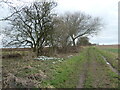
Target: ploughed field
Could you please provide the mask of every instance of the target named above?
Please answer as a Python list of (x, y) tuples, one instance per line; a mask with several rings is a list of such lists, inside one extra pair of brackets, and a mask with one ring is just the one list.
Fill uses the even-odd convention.
[[(118, 59), (117, 53), (97, 47), (85, 47), (78, 53), (73, 53), (61, 55), (55, 55), (61, 59), (45, 60), (39, 60), (33, 59), (37, 57), (31, 52), (29, 51), (23, 51), (25, 50), (19, 51), (11, 51), (13, 52), (7, 51), (3, 51), (3, 56), (9, 54), (9, 58), (5, 58), (5, 56), (2, 60), (2, 66), (3, 74), (2, 72), (3, 78), (3, 83), (2, 81), (3, 88), (50, 88), (118, 88), (119, 78), (118, 73), (119, 75), (119, 71), (118, 65), (119, 57)], [(10, 55), (12, 52), (13, 56), (14, 57), (10, 56)]]

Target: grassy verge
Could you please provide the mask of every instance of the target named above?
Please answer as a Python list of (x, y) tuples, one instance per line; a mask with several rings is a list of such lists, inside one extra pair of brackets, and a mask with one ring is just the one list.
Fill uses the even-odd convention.
[[(119, 78), (118, 74), (112, 71), (110, 67), (108, 67), (108, 66), (101, 56), (99, 54), (101, 54), (99, 51), (98, 52), (96, 48), (97, 55), (98, 53), (98, 59), (96, 60), (100, 63), (104, 70), (105, 75), (111, 83), (107, 84), (109, 83), (106, 83), (106, 86), (109, 85), (114, 88), (117, 88), (118, 86), (119, 81), (118, 78)], [(107, 60), (110, 61), (109, 59), (114, 60), (114, 56), (113, 56), (109, 53), (107, 53), (107, 56), (106, 53), (102, 53), (102, 55), (103, 55), (110, 58), (106, 58), (108, 59)], [(113, 61), (110, 62), (113, 63), (113, 62), (116, 63), (112, 65), (118, 65), (118, 63)], [(111, 56), (110, 57), (109, 56), (110, 54)], [(118, 68), (117, 66), (116, 68)], [(101, 50), (101, 52), (102, 52), (102, 51)], [(103, 52), (104, 52), (104, 51), (103, 50)]]
[(107, 51), (101, 50), (97, 48), (97, 50), (100, 54), (104, 56), (111, 65), (118, 70), (118, 60), (116, 60), (117, 57), (113, 54)]
[[(82, 68), (82, 63), (84, 62), (86, 55), (84, 51), (78, 55), (74, 56), (71, 58), (66, 59), (62, 61), (54, 60), (43, 61), (33, 60), (30, 55), (30, 58), (28, 55), (28, 60), (26, 60), (23, 58), (19, 58), (3, 59), (3, 78), (5, 75), (5, 79), (8, 73), (12, 73), (15, 77), (20, 78), (25, 80), (29, 78), (29, 80), (31, 80), (39, 82), (36, 86), (36, 87), (45, 88), (47, 87), (50, 88), (54, 87), (57, 88), (75, 88), (79, 80), (78, 78)], [(18, 53), (26, 53), (21, 51), (21, 52)], [(7, 54), (7, 52), (3, 53), (6, 54)], [(17, 52), (12, 52), (15, 53)], [(46, 76), (45, 78), (43, 77)]]
[(51, 75), (51, 79), (50, 80), (46, 80), (46, 84), (48, 84), (53, 87), (58, 88), (62, 88), (60, 87), (65, 88), (75, 88), (79, 80), (79, 77), (82, 67), (83, 69), (82, 65), (85, 60), (85, 52), (81, 52), (79, 56), (75, 56), (71, 58), (66, 60), (62, 63), (58, 65), (56, 65), (54, 66), (55, 70), (54, 69)]

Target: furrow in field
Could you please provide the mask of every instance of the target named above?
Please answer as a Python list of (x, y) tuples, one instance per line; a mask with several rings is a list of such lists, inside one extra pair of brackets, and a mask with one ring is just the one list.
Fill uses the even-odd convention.
[(101, 56), (106, 63), (110, 68), (112, 71), (118, 74), (119, 74), (118, 70), (117, 70), (109, 63), (105, 57), (101, 55)]

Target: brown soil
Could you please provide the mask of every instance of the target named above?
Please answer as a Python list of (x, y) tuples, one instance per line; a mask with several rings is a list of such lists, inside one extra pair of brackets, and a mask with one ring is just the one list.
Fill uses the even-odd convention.
[(12, 54), (4, 55), (1, 57), (4, 59), (6, 59), (9, 58), (7, 59), (12, 58), (21, 58), (22, 56), (18, 53), (14, 54)]
[(99, 45), (96, 47), (107, 48), (120, 48), (120, 45)]
[(83, 69), (81, 72), (81, 73), (78, 84), (76, 87), (77, 88), (84, 88), (84, 84), (87, 73), (88, 64), (87, 63), (89, 62), (85, 62), (83, 65), (84, 68)]

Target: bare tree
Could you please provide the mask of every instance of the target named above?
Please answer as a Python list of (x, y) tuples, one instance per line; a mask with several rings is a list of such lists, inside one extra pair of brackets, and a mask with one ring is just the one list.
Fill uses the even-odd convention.
[(63, 17), (56, 17), (56, 22), (54, 28), (55, 29), (54, 32), (54, 36), (52, 37), (54, 37), (53, 41), (54, 39), (54, 44), (56, 44), (56, 46), (61, 47), (65, 50), (63, 51), (66, 51), (67, 47), (70, 43), (68, 31), (67, 25), (65, 24), (67, 24), (65, 20), (64, 21)]
[(49, 34), (52, 34), (49, 32), (52, 32), (53, 28), (53, 19), (55, 15), (55, 14), (52, 13), (52, 11), (56, 6), (57, 5), (56, 2), (51, 1), (49, 2), (44, 1), (42, 2), (34, 2), (29, 5), (25, 6), (21, 8), (16, 7), (12, 7), (12, 14), (6, 18), (2, 20), (6, 20), (9, 21), (9, 22), (11, 26), (10, 30), (9, 35), (11, 38), (9, 43), (7, 43), (8, 47), (9, 45), (26, 46), (30, 46), (33, 50), (34, 51), (38, 53), (36, 54), (42, 53), (42, 51), (43, 47), (47, 44), (45, 44), (48, 38)]
[(69, 31), (68, 33), (72, 40), (73, 44), (74, 47), (76, 44), (75, 40), (83, 36), (97, 34), (97, 33), (101, 28), (102, 24), (101, 23), (100, 18), (96, 17), (96, 18), (91, 17), (93, 16), (87, 15), (83, 13), (75, 12), (77, 13), (70, 14), (72, 13), (67, 13), (64, 17), (65, 22), (66, 20), (67, 27)]
[(10, 38), (9, 43), (6, 44), (9, 46), (14, 45), (19, 47), (20, 46), (30, 46), (33, 50), (34, 51), (38, 53), (42, 53), (42, 50), (44, 46), (48, 45), (51, 47), (63, 47), (65, 50), (69, 44), (70, 46), (72, 41), (73, 46), (76, 46), (76, 42), (79, 38), (84, 36), (96, 34), (99, 30), (100, 31), (102, 25), (100, 19), (97, 17), (95, 17), (95, 18), (91, 16), (81, 12), (72, 13), (68, 13), (64, 15), (59, 17), (54, 17), (56, 16), (52, 11), (56, 6), (57, 5), (56, 2), (44, 2), (46, 1), (40, 2), (34, 2), (20, 7), (12, 6), (11, 3), (6, 0), (7, 2), (4, 3), (9, 3), (9, 5), (11, 8), (12, 14), (9, 16), (1, 20), (6, 21), (8, 21), (11, 26), (12, 27), (8, 29), (10, 30), (6, 30), (7, 34)]

